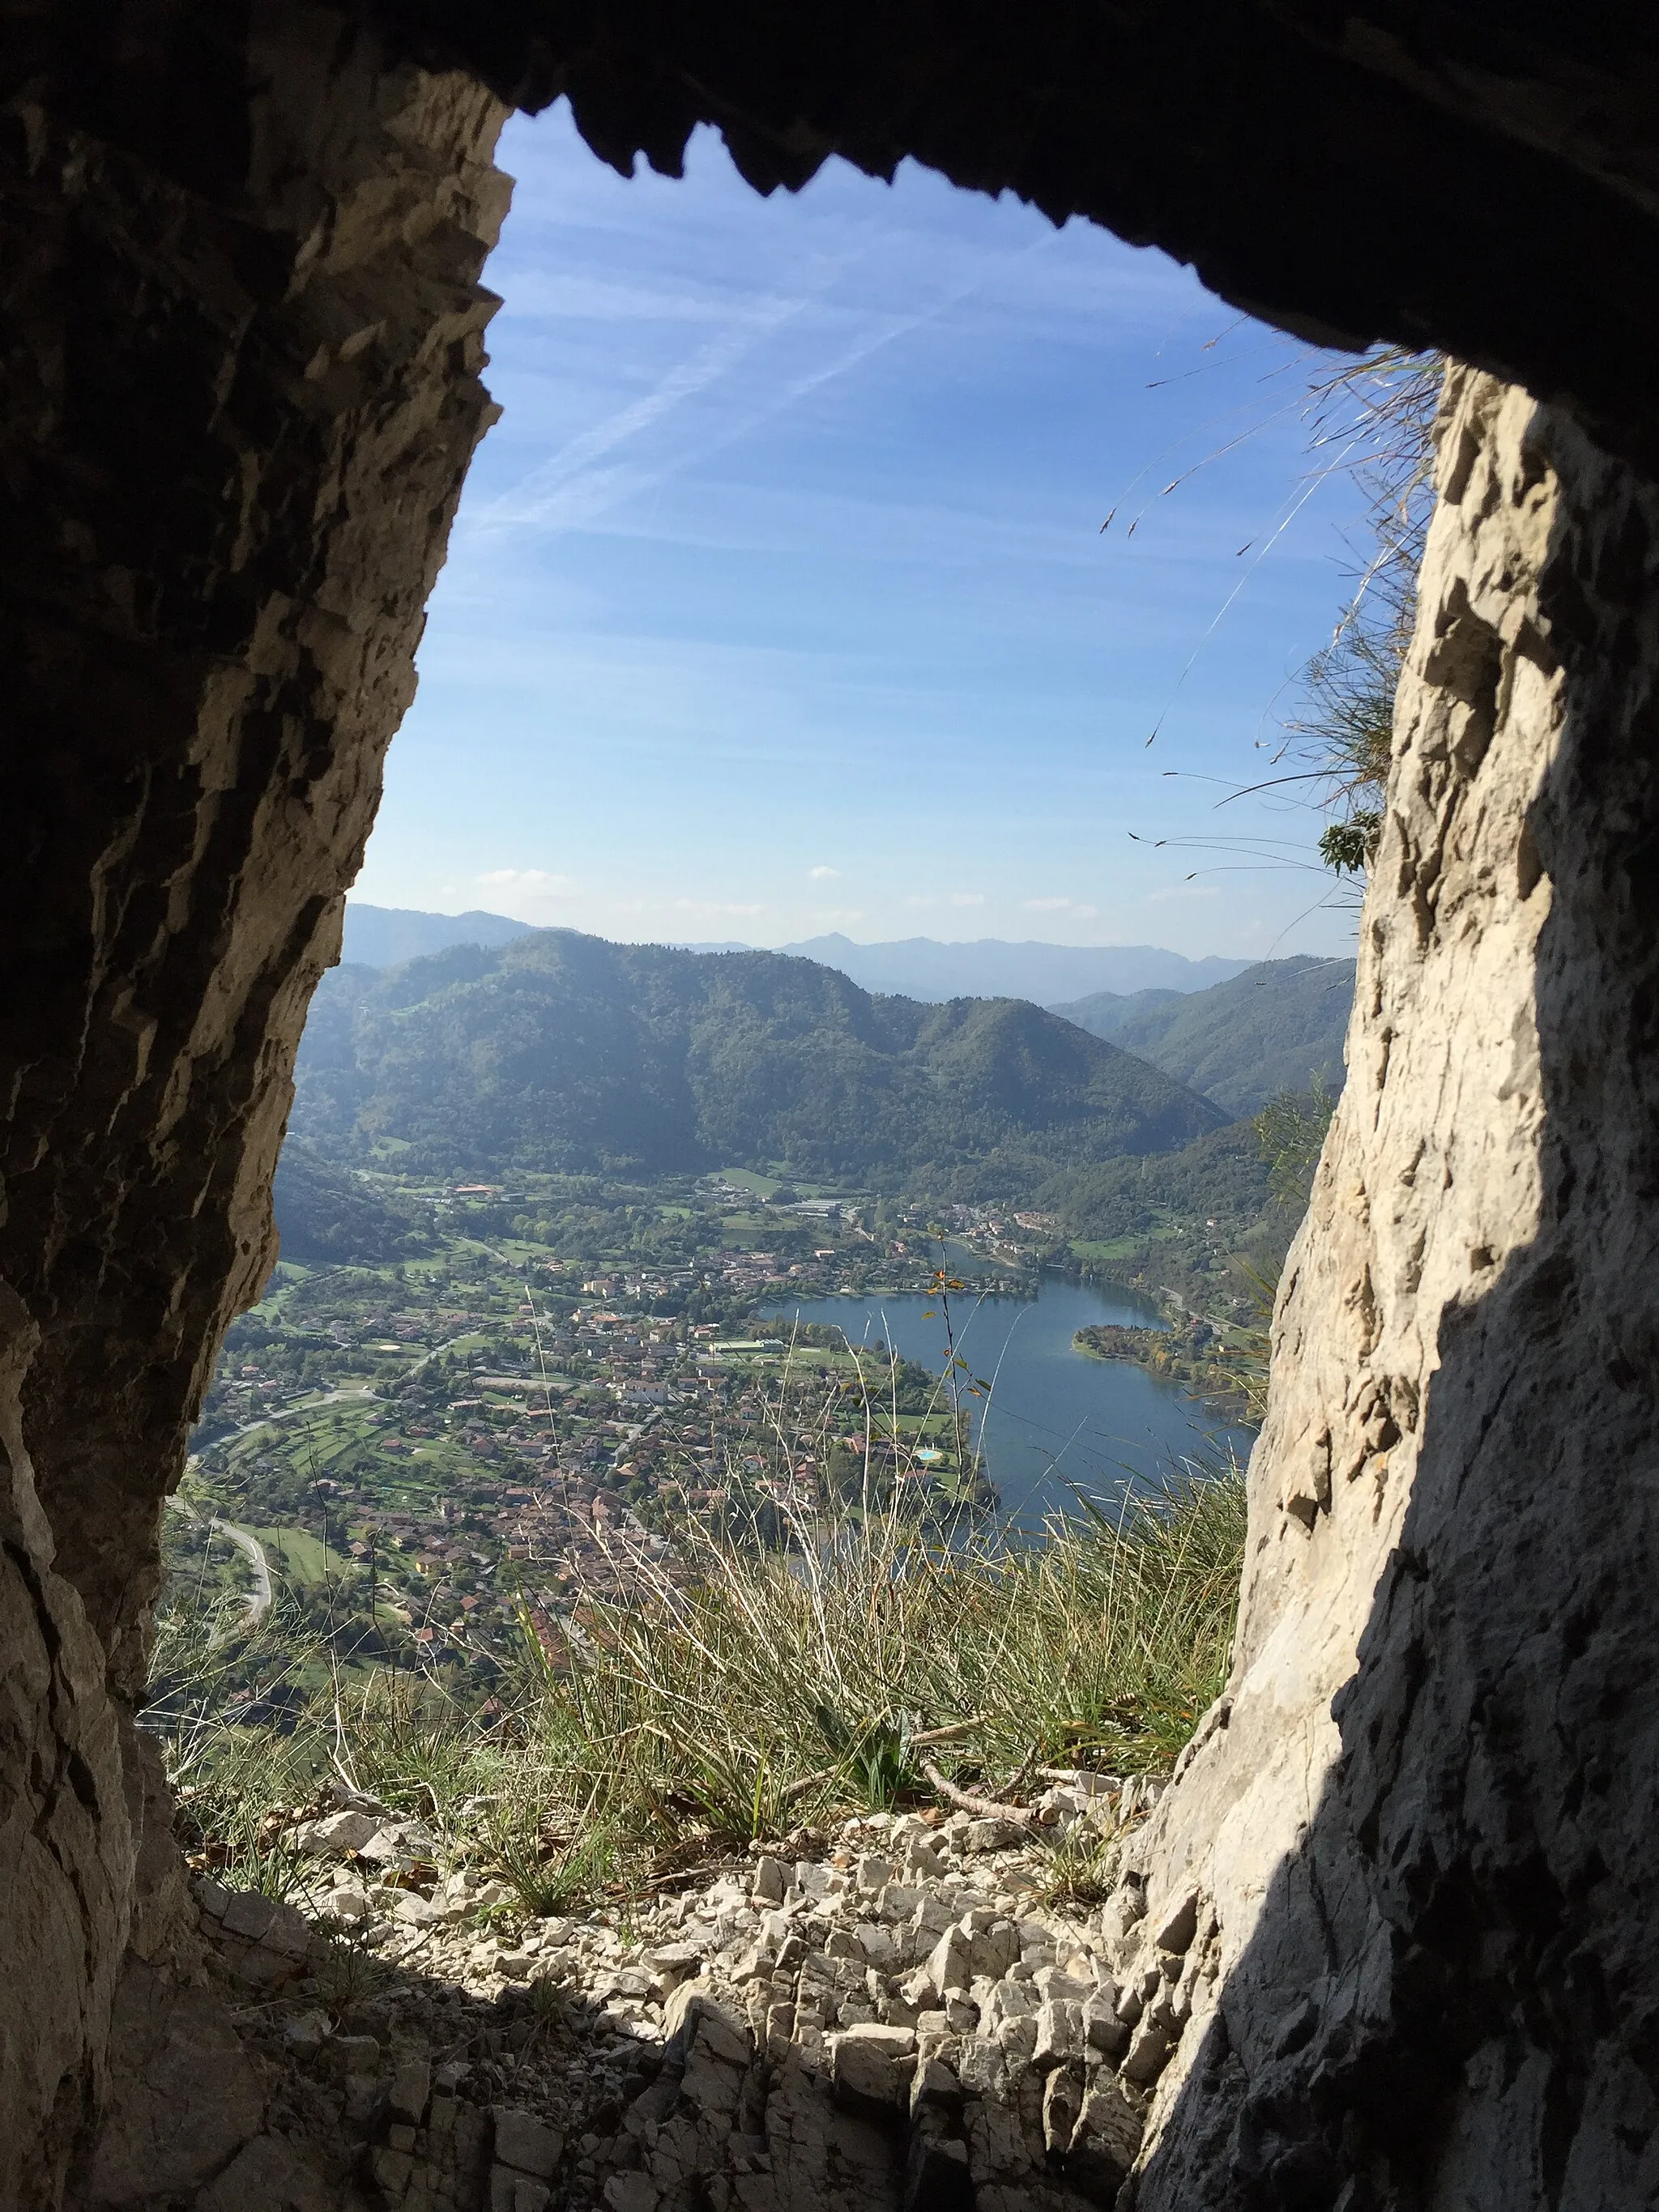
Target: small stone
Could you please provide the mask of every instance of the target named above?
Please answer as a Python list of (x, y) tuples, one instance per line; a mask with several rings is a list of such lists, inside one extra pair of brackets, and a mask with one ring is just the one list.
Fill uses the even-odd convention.
[(998, 1817), (984, 1817), (972, 1820), (964, 1833), (961, 1846), (965, 1854), (981, 1855), (1010, 1848), (1024, 1840), (1025, 1832), (1021, 1826)]
[(441, 1923), (445, 1917), (444, 1911), (417, 1892), (410, 1891), (400, 1893), (392, 1909), (394, 1919), (405, 1925), (418, 1929), (429, 1928)]
[(418, 2124), (424, 2115), (431, 2087), (430, 2067), (424, 2060), (412, 2060), (400, 2066), (393, 2076), (389, 2094), (390, 2109), (397, 2117), (413, 2124)]
[(947, 1997), (953, 1992), (965, 1991), (974, 1978), (970, 1935), (959, 1926), (952, 1926), (942, 1936), (927, 1960), (926, 1972), (933, 1988)]
[(330, 2027), (327, 2016), (319, 2011), (313, 2010), (302, 2013), (288, 2021), (283, 2028), (283, 2044), (289, 2051), (300, 2057), (312, 2055), (320, 2050), (329, 2039)]
[(413, 2160), (408, 2154), (388, 2147), (377, 2148), (371, 2157), (370, 2170), (374, 2180), (394, 2204), (401, 2199), (413, 2172)]
[(884, 2024), (868, 2024), (852, 2028), (842, 2039), (843, 2043), (855, 2041), (868, 2048), (877, 2049), (891, 2057), (907, 2056), (915, 2051), (916, 2045), (915, 2032), (908, 2028)]
[(1092, 1979), (1084, 1981), (1061, 1971), (1056, 1966), (1042, 1966), (1032, 1976), (1033, 1985), (1042, 2002), (1061, 2000), (1082, 2003), (1092, 1998), (1096, 1993), (1096, 1985)]
[(545, 2212), (550, 2202), (550, 2191), (545, 2182), (519, 2173), (497, 2163), (490, 2168), (489, 2212)]
[(951, 1926), (954, 1917), (950, 1908), (939, 1897), (924, 1894), (918, 1905), (910, 1924), (919, 1939), (928, 1938), (936, 1939)]
[(605, 2201), (611, 2212), (657, 2212), (661, 2195), (655, 2185), (644, 2172), (632, 2171), (613, 2174), (605, 2182), (604, 2192)]
[(1085, 2002), (1083, 2008), (1084, 2033), (1089, 2045), (1110, 2058), (1119, 2058), (1129, 2045), (1131, 2027), (1119, 2017), (1109, 1990), (1100, 1991)]
[(879, 1967), (890, 1967), (898, 1963), (896, 1948), (891, 1931), (881, 1923), (867, 1923), (858, 1925), (854, 1931), (855, 1942), (872, 1965)]
[(1060, 2000), (1045, 2002), (1038, 2009), (1032, 2063), (1042, 2071), (1079, 2057), (1085, 2046), (1081, 2005), (1074, 2001)]
[[(974, 1977), (982, 1976), (994, 1982), (1001, 1980), (1019, 1960), (1021, 1949), (1017, 1926), (1012, 1921), (985, 1915), (989, 1925), (975, 1926), (970, 1939), (970, 1960)], [(979, 1921), (981, 1916), (970, 1914), (963, 1918)]]
[(1050, 2158), (1060, 2158), (1070, 2149), (1084, 2100), (1081, 2069), (1064, 2064), (1050, 2072), (1044, 2090), (1042, 2117), (1045, 2148)]
[(1133, 2164), (1139, 2149), (1142, 2130), (1141, 2118), (1115, 2083), (1096, 2084), (1084, 2100), (1066, 2164), (1066, 2179), (1098, 2203), (1110, 2203)]
[(1153, 1948), (1157, 1951), (1182, 1956), (1190, 1947), (1197, 1929), (1199, 1899), (1196, 1889), (1190, 1889), (1178, 1894), (1152, 1923)]
[(1008, 1979), (994, 1984), (981, 2011), (986, 2027), (994, 2033), (1005, 2021), (1036, 2016), (1040, 2001), (1032, 1985), (1017, 1980)]
[(787, 1886), (786, 1870), (780, 1861), (770, 1856), (763, 1856), (756, 1863), (750, 1893), (757, 1901), (776, 1905), (782, 1901)]
[(222, 1917), (226, 1932), (257, 1942), (265, 1933), (275, 1917), (277, 1909), (275, 1900), (257, 1892), (239, 1891), (230, 1893)]
[(890, 1883), (893, 1878), (894, 1869), (890, 1860), (879, 1855), (870, 1854), (859, 1858), (854, 1871), (854, 1886), (861, 1894), (877, 1895)]
[(1125, 2079), (1144, 2087), (1154, 2082), (1166, 2063), (1173, 2039), (1162, 2025), (1148, 2018), (1135, 2029), (1120, 2069)]
[(372, 2075), (377, 2072), (380, 2064), (381, 2045), (373, 2036), (335, 2036), (327, 2046), (329, 2057), (336, 2071), (343, 2076)]
[(376, 1836), (382, 1824), (379, 1820), (360, 1811), (343, 1811), (303, 1825), (295, 1835), (301, 1850), (307, 1856), (318, 1857), (343, 1857), (350, 1853), (358, 1852)]
[(1000, 2088), (1006, 2071), (1003, 2053), (996, 2039), (975, 2036), (966, 2039), (962, 2045), (957, 2069), (962, 2087), (965, 2094), (983, 2099), (994, 2097)]
[(652, 1975), (659, 1996), (665, 1994), (699, 1971), (704, 1956), (704, 1947), (696, 1942), (679, 1941), (648, 1948), (642, 1955), (641, 1966)]
[(911, 2082), (909, 2100), (912, 2117), (925, 2109), (954, 2113), (960, 2111), (963, 2102), (963, 2087), (952, 2069), (934, 2056), (919, 2061)]
[[(898, 2111), (905, 2101), (915, 2061), (869, 2039), (872, 2030), (867, 2027), (844, 2034), (836, 2040), (831, 2065), (836, 2099), (849, 2110), (870, 2118), (883, 2118)], [(872, 2033), (879, 2036), (908, 2033), (876, 2027)]]
[[(908, 2207), (929, 2209), (929, 2212), (956, 2212), (956, 2209), (980, 2203), (991, 2212), (992, 2191), (975, 2192), (967, 2143), (939, 2131), (938, 2124), (913, 2131), (908, 2148), (903, 2201)], [(1013, 2212), (1030, 2201), (1011, 2191), (1000, 2191), (1000, 2212)]]
[(556, 2170), (563, 2148), (562, 2135), (523, 2111), (511, 2107), (496, 2107), (493, 2114), (495, 2124), (494, 2153), (497, 2163), (539, 2179), (550, 2179)]

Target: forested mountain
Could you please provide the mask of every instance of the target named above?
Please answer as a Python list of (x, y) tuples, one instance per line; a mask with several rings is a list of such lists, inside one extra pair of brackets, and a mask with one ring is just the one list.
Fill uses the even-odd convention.
[(403, 1166), (434, 1174), (492, 1170), (675, 1170), (763, 1163), (805, 1178), (889, 1186), (924, 1175), (939, 1188), (1008, 1199), (1063, 1167), (1176, 1147), (1223, 1121), (1216, 1107), (1144, 1062), (1026, 1001), (961, 1000), (941, 1005), (871, 996), (831, 968), (769, 952), (700, 954), (549, 930), (493, 950), (459, 945), (386, 974), (344, 967), (325, 977), (301, 1048), (295, 1127), (333, 1157), (369, 1158), (392, 1140)]
[(1271, 1169), (1252, 1121), (1243, 1120), (1205, 1134), (1176, 1152), (1137, 1158), (1123, 1158), (1060, 1171), (1039, 1188), (1037, 1202), (1063, 1218), (1070, 1234), (1104, 1241), (1152, 1233), (1167, 1220), (1208, 1217), (1229, 1231), (1263, 1218), (1271, 1206)]
[(1204, 1093), (1231, 1115), (1249, 1115), (1279, 1091), (1304, 1092), (1316, 1079), (1334, 1092), (1343, 1084), (1343, 1044), (1353, 994), (1354, 962), (1300, 957), (1258, 964), (1204, 991), (1187, 994), (1159, 988), (1122, 996), (1103, 992), (1052, 1007), (1050, 1011), (1155, 1064), (1178, 1081)]
[(284, 1144), (273, 1182), (273, 1202), (283, 1257), (317, 1264), (382, 1263), (430, 1250), (429, 1224), (413, 1208), (403, 1209), (388, 1203), (350, 1171), (320, 1158), (301, 1139), (290, 1135)]

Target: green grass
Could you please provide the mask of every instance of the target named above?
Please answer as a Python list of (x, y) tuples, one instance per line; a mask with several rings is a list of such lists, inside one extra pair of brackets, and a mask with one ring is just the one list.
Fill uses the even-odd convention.
[(322, 1587), (331, 1573), (338, 1573), (344, 1558), (337, 1543), (325, 1547), (321, 1539), (306, 1531), (289, 1527), (250, 1528), (249, 1532), (264, 1545), (273, 1566), (278, 1569), (290, 1583), (300, 1588)]
[(696, 1831), (727, 1842), (775, 1832), (793, 1820), (921, 1786), (903, 1747), (915, 1733), (961, 1729), (941, 1762), (994, 1786), (1026, 1762), (1091, 1760), (1118, 1771), (1166, 1771), (1223, 1682), (1232, 1628), (1243, 1534), (1243, 1479), (1233, 1469), (1049, 1529), (1046, 1541), (1015, 1551), (948, 1552), (918, 1541), (914, 1527), (873, 1514), (808, 1532), (791, 1553), (690, 1528), (678, 1540), (690, 1578), (659, 1583), (623, 1607), (592, 1598), (577, 1610), (570, 1635), (544, 1643), (533, 1734), (567, 1790), (627, 1833), (671, 1848)]
[(734, 1168), (720, 1170), (718, 1180), (737, 1188), (745, 1190), (763, 1199), (769, 1199), (783, 1186), (783, 1179), (771, 1177), (750, 1170)]

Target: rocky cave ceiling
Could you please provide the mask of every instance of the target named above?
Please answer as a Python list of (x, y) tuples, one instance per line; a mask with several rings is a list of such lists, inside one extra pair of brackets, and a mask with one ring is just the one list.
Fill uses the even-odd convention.
[[(1229, 301), (1309, 337), (1345, 345), (1383, 339), (1443, 348), (1573, 407), (1609, 445), (1650, 467), (1659, 458), (1654, 403), (1659, 331), (1659, 16), (1626, 7), (1374, 0), (1359, 10), (1322, 0), (348, 0), (331, 12), (373, 19), (394, 46), (432, 64), (459, 64), (532, 111), (565, 95), (595, 152), (626, 172), (638, 157), (672, 173), (697, 123), (719, 126), (741, 172), (761, 190), (799, 187), (831, 154), (883, 175), (909, 155), (973, 190), (1016, 191), (1058, 221), (1077, 213), (1182, 258)], [(47, 74), (93, 132), (190, 181), (235, 156), (215, 135), (241, 103), (214, 96), (240, 64), (240, 9), (189, 0), (140, 12), (97, 3), (44, 8), (9, 0), (11, 87)]]
[(380, 21), (427, 58), (459, 60), (519, 105), (536, 109), (566, 94), (593, 149), (625, 172), (638, 156), (672, 173), (697, 123), (718, 125), (741, 172), (761, 190), (799, 187), (833, 153), (880, 175), (910, 155), (970, 189), (1016, 191), (1058, 222), (1077, 213), (1191, 262), (1207, 284), (1237, 306), (1322, 342), (1434, 344), (1574, 406), (1609, 442), (1650, 464), (1659, 452), (1654, 407), (1659, 308), (1659, 18), (1631, 9), (1377, 0), (1358, 10), (1326, 0), (380, 0)]

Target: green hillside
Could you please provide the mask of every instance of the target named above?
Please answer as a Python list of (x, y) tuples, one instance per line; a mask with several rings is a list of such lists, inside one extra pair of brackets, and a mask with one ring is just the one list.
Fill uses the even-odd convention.
[(290, 1137), (283, 1146), (273, 1185), (273, 1203), (283, 1257), (315, 1264), (380, 1263), (426, 1252), (432, 1248), (427, 1226), (414, 1211), (391, 1206), (353, 1173), (321, 1158), (301, 1140)]
[(687, 1171), (740, 1163), (781, 1168), (796, 1177), (890, 1188), (924, 1176), (933, 1188), (1006, 1199), (1064, 1167), (1177, 1148), (1224, 1120), (1214, 1106), (1142, 1060), (1026, 1001), (963, 1000), (938, 1005), (868, 994), (836, 970), (766, 951), (700, 954), (549, 930), (493, 950), (459, 945), (386, 974), (343, 968), (325, 979), (301, 1051), (295, 1124), (304, 1138), (337, 1158), (397, 1156), (401, 1168), (439, 1176), (459, 1170)]
[(1125, 997), (1103, 992), (1050, 1009), (1094, 1035), (1149, 1060), (1178, 1081), (1201, 1092), (1233, 1116), (1249, 1115), (1279, 1091), (1304, 1092), (1316, 1078), (1334, 1092), (1344, 1080), (1343, 1045), (1353, 990), (1354, 963), (1301, 957), (1261, 963), (1200, 993), (1147, 990)]
[(1070, 1233), (1079, 1239), (1105, 1243), (1158, 1234), (1171, 1224), (1210, 1221), (1231, 1236), (1264, 1219), (1272, 1208), (1271, 1170), (1253, 1122), (1244, 1120), (1206, 1133), (1178, 1151), (1154, 1157), (1125, 1158), (1060, 1171), (1041, 1188), (1038, 1202), (1063, 1218)]

